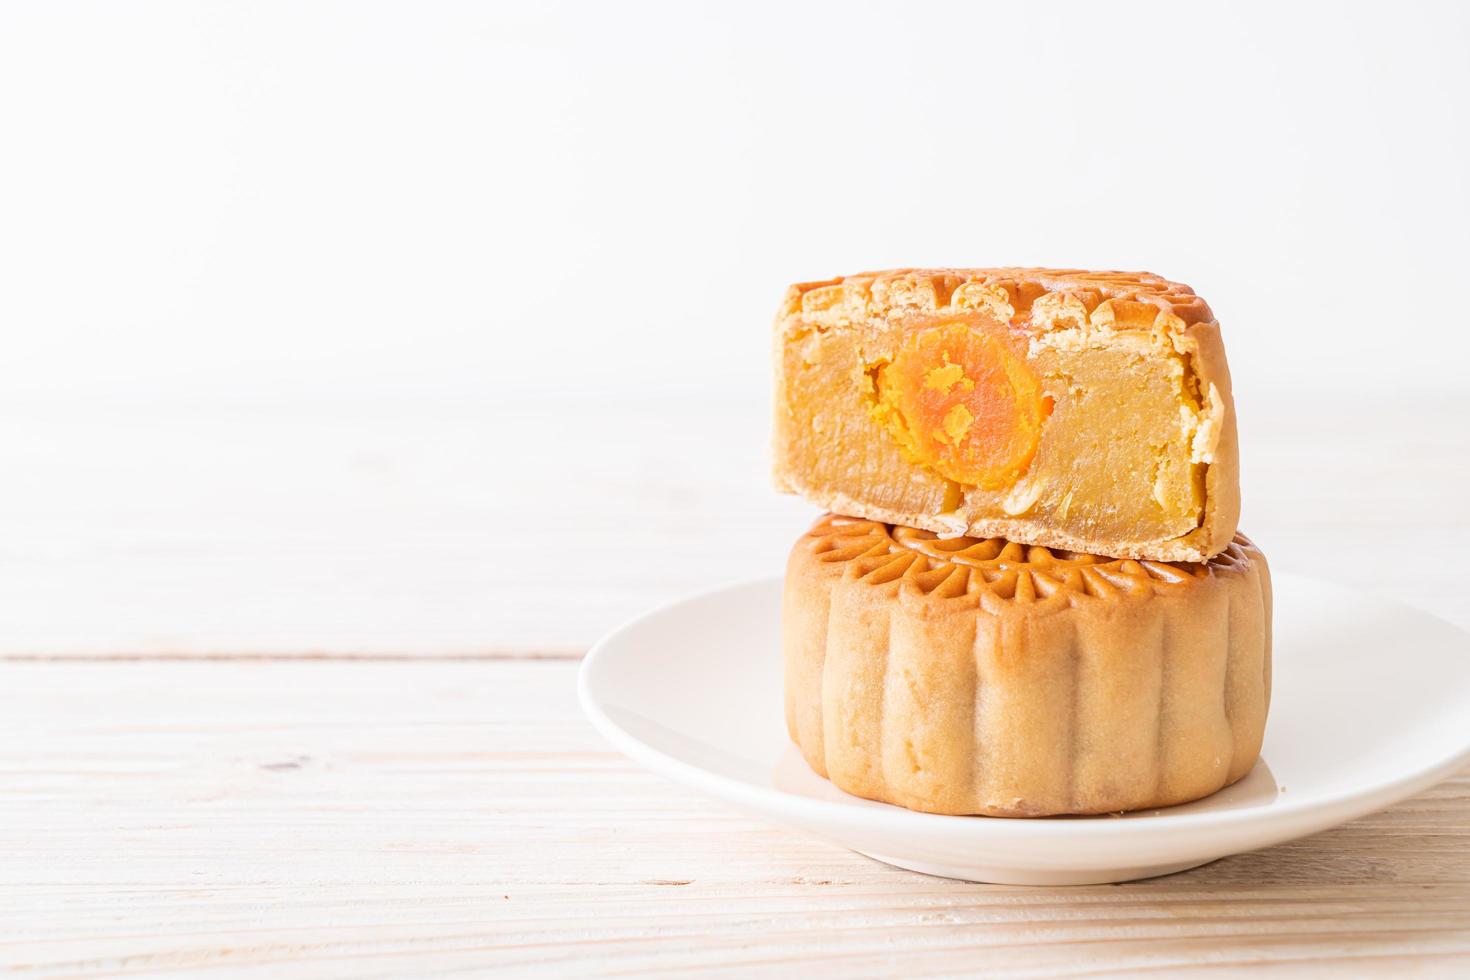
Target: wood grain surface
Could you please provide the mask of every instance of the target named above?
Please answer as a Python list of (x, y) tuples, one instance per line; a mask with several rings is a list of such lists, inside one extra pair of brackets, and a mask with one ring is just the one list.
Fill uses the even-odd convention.
[(501, 660), (481, 662), (68, 662), (0, 663), (0, 965), (17, 975), (410, 976), (488, 972), (554, 975), (682, 973), (849, 976), (921, 973), (1062, 976), (1185, 970), (1251, 973), (1268, 964), (1285, 973), (1455, 976), (1470, 969), (1470, 773), (1390, 810), (1323, 834), (1166, 878), (1114, 886), (1026, 888), (959, 883), (896, 870), (808, 836), (764, 824), (637, 769), (594, 735), (574, 704), (574, 662)]
[[(773, 571), (815, 511), (767, 489), (763, 392), (745, 401), (690, 400), (671, 413), (667, 396), (544, 404), (284, 406), (181, 412), (176, 405), (39, 417), (0, 413), (0, 590), (0, 969), (22, 976), (344, 976), (675, 974), (870, 976), (901, 974), (1056, 976), (1159, 972), (1470, 976), (1470, 774), (1346, 827), (1160, 880), (1082, 888), (1018, 888), (960, 883), (903, 872), (738, 813), (639, 770), (594, 735), (574, 704), (575, 661), (595, 637), (625, 617), (692, 591)], [(1274, 564), (1371, 588), (1470, 626), (1470, 592), (1448, 561), (1470, 549), (1470, 434), (1459, 399), (1446, 395), (1317, 399), (1298, 393), (1242, 401), (1246, 527)]]

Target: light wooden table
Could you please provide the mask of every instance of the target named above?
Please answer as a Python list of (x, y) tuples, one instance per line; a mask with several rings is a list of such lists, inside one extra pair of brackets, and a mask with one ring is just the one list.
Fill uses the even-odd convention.
[[(1346, 827), (1167, 878), (1115, 886), (1027, 888), (967, 884), (910, 874), (740, 814), (639, 770), (595, 736), (574, 704), (576, 660), (589, 641), (621, 617), (695, 588), (778, 569), (782, 550), (813, 512), (764, 489), (759, 400), (670, 416), (655, 404), (628, 404), (582, 419), (580, 466), (597, 475), (595, 500), (570, 470), (508, 476), (499, 452), (534, 453), (537, 441), (465, 410), (402, 422), (393, 412), (187, 418), (174, 414), (6, 423), (4, 511), (12, 522), (0, 558), (0, 967), (24, 977), (149, 974), (414, 976), (491, 971), (569, 975), (703, 971), (739, 975), (989, 974), (1043, 976), (1169, 971), (1470, 974), (1470, 774)], [(1463, 400), (1425, 408), (1421, 399), (1377, 405), (1288, 402), (1247, 418), (1247, 526), (1282, 568), (1332, 564), (1336, 578), (1378, 588), (1470, 626), (1463, 574), (1447, 563), (1470, 546)], [(616, 441), (635, 422), (685, 441), (671, 449), (646, 436)], [(687, 466), (694, 435), (719, 447)], [(525, 433), (569, 420), (528, 418)]]

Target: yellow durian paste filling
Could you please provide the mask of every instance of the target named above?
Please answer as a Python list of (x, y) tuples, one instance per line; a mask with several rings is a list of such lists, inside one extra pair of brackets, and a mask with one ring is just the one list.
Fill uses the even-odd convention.
[(1187, 356), (1163, 333), (1070, 329), (1029, 336), (967, 317), (936, 320), (922, 330), (905, 329), (892, 322), (803, 331), (789, 337), (785, 348), (786, 396), (794, 422), (785, 448), (816, 491), (905, 513), (947, 515), (959, 531), (968, 521), (1005, 518), (1063, 521), (1079, 534), (1139, 541), (1181, 537), (1200, 525), (1204, 504), (1204, 473), (1213, 448), (1214, 423), (1208, 422)]

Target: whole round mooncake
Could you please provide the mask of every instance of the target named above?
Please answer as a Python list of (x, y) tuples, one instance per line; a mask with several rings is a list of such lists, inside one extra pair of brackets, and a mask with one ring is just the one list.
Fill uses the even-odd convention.
[(927, 812), (1021, 817), (1114, 812), (1172, 805), (1207, 796), (1247, 774), (1259, 756), (1270, 693), (1271, 591), (1265, 556), (1242, 535), (1208, 562), (1192, 563), (1109, 558), (1018, 544), (1001, 539), (941, 538), (928, 531), (828, 514), (795, 543), (788, 565), (783, 604), (786, 714), (789, 732), (812, 768), (848, 793)]

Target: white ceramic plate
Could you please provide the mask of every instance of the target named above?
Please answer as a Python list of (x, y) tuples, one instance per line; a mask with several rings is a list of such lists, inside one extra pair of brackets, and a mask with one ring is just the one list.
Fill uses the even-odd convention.
[(773, 820), (800, 827), (898, 867), (949, 877), (1018, 884), (1087, 884), (1163, 875), (1326, 829), (1409, 797), (1470, 763), (1470, 635), (1422, 611), (1312, 579), (1276, 574), (1272, 701), (1262, 759), (1246, 779), (1200, 802), (1117, 817), (1012, 819), (925, 814), (849, 796), (812, 772), (786, 737), (779, 632), (780, 580), (774, 579), (736, 586), (676, 603), (632, 621), (600, 641), (587, 656), (578, 679), (582, 705), (596, 727), (622, 751), (654, 771)]

